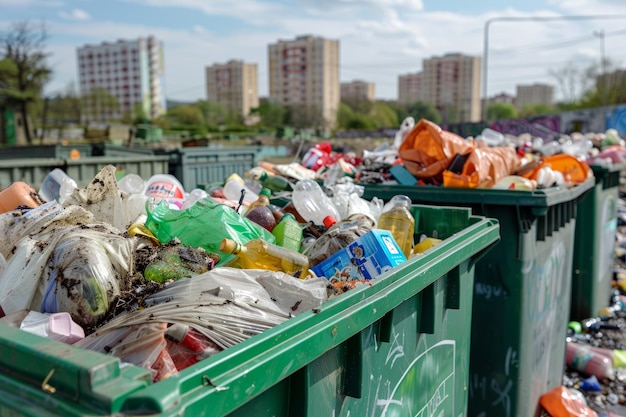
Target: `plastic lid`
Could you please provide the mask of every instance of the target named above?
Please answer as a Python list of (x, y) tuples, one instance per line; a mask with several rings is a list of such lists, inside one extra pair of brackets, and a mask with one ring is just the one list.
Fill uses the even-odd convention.
[(175, 323), (168, 327), (165, 333), (165, 336), (171, 339), (176, 342), (182, 341), (186, 336), (190, 328), (186, 325), (178, 323)]
[(220, 251), (226, 253), (232, 254), (234, 253), (238, 253), (240, 250), (240, 245), (236, 242), (230, 239), (225, 238), (221, 241), (220, 246)]
[(259, 196), (263, 195), (269, 198), (271, 195), (271, 190), (267, 188), (263, 188), (259, 193)]
[(323, 218), (323, 222), (324, 226), (328, 229), (332, 226), (337, 223), (336, 219), (332, 216), (329, 215)]

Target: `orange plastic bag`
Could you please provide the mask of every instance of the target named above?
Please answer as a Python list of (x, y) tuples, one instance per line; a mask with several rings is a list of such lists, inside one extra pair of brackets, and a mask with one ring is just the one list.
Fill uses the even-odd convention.
[(490, 188), (501, 179), (512, 174), (519, 169), (521, 162), (517, 153), (514, 148), (505, 146), (495, 147), (489, 147), (485, 145), (478, 147), (471, 152), (460, 174), (447, 171), (443, 172), (443, 182), (445, 187), (470, 188)]
[(456, 154), (467, 155), (475, 148), (474, 140), (466, 140), (455, 134), (441, 129), (438, 125), (425, 119), (421, 119), (417, 125), (413, 128), (399, 148), (399, 155), (408, 171), (417, 178), (426, 180), (431, 179), (439, 183), (443, 182), (442, 174), (449, 166)]
[(552, 417), (598, 417), (597, 413), (586, 405), (576, 397), (576, 395), (563, 386), (559, 386), (540, 397), (540, 406)]
[(588, 164), (571, 155), (565, 154), (557, 154), (552, 156), (546, 157), (539, 161), (532, 170), (526, 169), (522, 172), (519, 172), (518, 175), (523, 176), (529, 179), (537, 180), (537, 177), (540, 170), (545, 167), (549, 167), (553, 170), (561, 172), (566, 183), (583, 183), (590, 175), (590, 169)]

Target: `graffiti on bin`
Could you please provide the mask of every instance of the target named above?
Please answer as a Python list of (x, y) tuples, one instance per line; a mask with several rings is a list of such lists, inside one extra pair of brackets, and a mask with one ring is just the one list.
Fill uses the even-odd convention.
[(390, 368), (393, 369), (396, 360), (400, 358), (405, 356), (404, 351), (405, 334), (403, 332), (400, 339), (400, 335), (394, 331), (392, 336), (393, 338), (385, 361), (385, 365), (389, 365), (389, 361), (391, 360), (391, 364)]
[(527, 286), (527, 295), (529, 302), (527, 317), (530, 323), (543, 323), (549, 312), (555, 309), (563, 297), (562, 288), (564, 281), (569, 278), (563, 276), (566, 270), (565, 265), (565, 258), (566, 256), (565, 245), (562, 241), (558, 241), (553, 244), (550, 254), (543, 265), (536, 265), (534, 258), (527, 266), (522, 269), (522, 273), (524, 281), (530, 283)]
[[(443, 340), (430, 347), (414, 359), (408, 366), (387, 397), (376, 399), (376, 406), (383, 408), (380, 417), (400, 415), (411, 415), (417, 417), (435, 417), (453, 415), (455, 401), (454, 397), (455, 375), (456, 341), (452, 340)], [(379, 393), (377, 388), (377, 398)]]
[[(513, 389), (513, 380), (511, 377), (511, 370), (519, 366), (519, 360), (517, 351), (509, 346), (506, 353), (504, 362), (503, 371), (499, 378), (493, 377), (489, 380), (487, 376), (483, 376), (479, 374), (470, 375), (469, 384), (469, 397), (473, 400), (477, 400), (478, 403), (485, 404), (489, 399), (494, 398), (489, 405), (499, 410), (495, 415), (506, 417), (511, 417), (511, 401), (510, 394)], [(484, 410), (477, 413), (477, 417), (485, 417), (489, 414)]]
[(611, 249), (614, 245), (615, 233), (617, 226), (617, 211), (615, 197), (612, 195), (608, 195), (604, 202), (602, 210), (602, 218), (601, 223), (602, 227), (600, 241), (600, 255), (597, 264), (597, 269), (595, 273), (596, 278), (596, 282), (601, 283), (609, 276), (611, 276), (612, 266), (613, 268), (614, 253)]
[(494, 298), (507, 297), (508, 293), (505, 288), (500, 285), (484, 284), (486, 283), (476, 282), (474, 288), (476, 298), (477, 297), (481, 297), (487, 300)]
[(533, 261), (529, 263), (529, 267), (522, 270), (523, 278), (527, 284), (529, 302), (527, 314), (528, 321), (533, 331), (533, 358), (532, 362), (533, 370), (540, 370), (544, 368), (545, 360), (550, 355), (546, 356), (557, 328), (557, 313), (562, 309), (565, 295), (563, 289), (563, 284), (568, 277), (563, 276), (566, 272), (565, 263), (566, 253), (565, 244), (561, 241), (557, 241), (552, 246), (551, 252), (543, 265), (538, 265)]

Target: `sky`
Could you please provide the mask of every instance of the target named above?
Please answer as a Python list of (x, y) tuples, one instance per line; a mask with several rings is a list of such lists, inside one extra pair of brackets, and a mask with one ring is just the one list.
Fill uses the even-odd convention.
[(305, 34), (340, 40), (340, 78), (342, 82), (361, 80), (375, 83), (376, 99), (395, 100), (398, 95), (398, 75), (421, 71), (423, 59), (455, 52), (476, 56), (487, 57), (487, 96), (503, 92), (514, 95), (517, 84), (547, 83), (554, 85), (557, 100), (573, 94), (572, 87), (561, 88), (556, 74), (561, 74), (561, 80), (570, 81), (574, 76), (562, 76), (599, 64), (602, 53), (617, 67), (626, 67), (626, 0), (620, 0), (0, 0), (0, 34), (6, 33), (14, 22), (29, 21), (36, 25), (44, 22), (48, 36), (46, 48), (50, 55), (48, 63), (53, 70), (53, 77), (44, 90), (47, 95), (54, 95), (67, 90), (70, 84), (78, 85), (76, 50), (80, 46), (153, 35), (164, 44), (165, 74), (165, 94), (168, 100), (194, 101), (206, 98), (204, 75), (205, 67), (234, 59), (258, 64), (259, 96), (268, 95), (268, 45), (279, 40), (289, 40)]

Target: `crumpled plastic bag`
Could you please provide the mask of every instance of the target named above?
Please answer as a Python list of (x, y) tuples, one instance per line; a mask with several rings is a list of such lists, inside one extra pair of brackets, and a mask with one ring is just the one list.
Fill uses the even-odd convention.
[(0, 277), (0, 305), (6, 314), (23, 309), (51, 313), (67, 311), (76, 323), (83, 327), (95, 326), (104, 316), (127, 282), (127, 278), (132, 272), (132, 253), (135, 243), (134, 239), (125, 237), (116, 229), (106, 223), (94, 223), (92, 214), (77, 206), (64, 208), (54, 201), (24, 212), (15, 211), (0, 215), (0, 230), (7, 237), (0, 246), (0, 251), (6, 259), (6, 269)]
[(153, 207), (147, 207), (148, 216), (145, 225), (162, 243), (167, 243), (177, 237), (184, 245), (203, 248), (208, 252), (219, 253), (221, 258), (219, 265), (225, 265), (236, 256), (230, 254), (226, 254), (219, 251), (221, 241), (225, 238), (233, 239), (239, 243), (244, 244), (253, 239), (260, 238), (270, 243), (275, 243), (275, 238), (269, 231), (240, 215), (230, 207), (219, 203), (208, 197), (200, 200), (185, 210), (172, 210), (166, 202), (162, 201)]
[(146, 213), (145, 208), (147, 196), (136, 194), (129, 194), (119, 190), (115, 174), (116, 168), (112, 165), (107, 165), (101, 169), (85, 189), (76, 188), (73, 192), (62, 204), (66, 207), (72, 205), (79, 205), (92, 213), (98, 222), (108, 223), (121, 230), (125, 230), (141, 215)]
[[(117, 343), (117, 330), (124, 327), (140, 325), (153, 322), (178, 323), (192, 327), (223, 349), (230, 347), (285, 321), (296, 312), (304, 311), (304, 306), (317, 306), (327, 299), (324, 295), (326, 283), (321, 279), (314, 280), (309, 284), (303, 285), (297, 278), (282, 276), (286, 274), (261, 270), (244, 270), (226, 267), (221, 267), (197, 276), (182, 279), (173, 283), (145, 300), (146, 307), (138, 311), (120, 314), (77, 344), (80, 347), (104, 352), (105, 346), (114, 347)], [(272, 293), (281, 286), (285, 292), (298, 295), (279, 306), (263, 285), (267, 285)], [(291, 309), (302, 296), (302, 307)], [(276, 282), (267, 275), (277, 274)]]
[(335, 253), (346, 247), (359, 238), (364, 235), (375, 227), (376, 222), (371, 216), (354, 214), (348, 218), (336, 224), (320, 236), (311, 246), (307, 247), (304, 253), (309, 259), (311, 268), (312, 267), (322, 262)]
[(409, 133), (399, 149), (399, 154), (407, 170), (418, 179), (431, 180), (438, 183), (443, 183), (443, 173), (450, 165), (457, 154), (463, 156), (468, 154), (475, 149), (475, 142), (471, 140), (466, 140), (454, 133), (442, 130), (437, 124), (422, 118), (418, 123)]
[(518, 170), (521, 164), (520, 158), (514, 148), (506, 146), (489, 147), (481, 141), (482, 145), (478, 145), (469, 155), (463, 166), (461, 173), (456, 173), (449, 171), (443, 172), (444, 184), (445, 187), (477, 188), (490, 188), (501, 179), (512, 174)]

